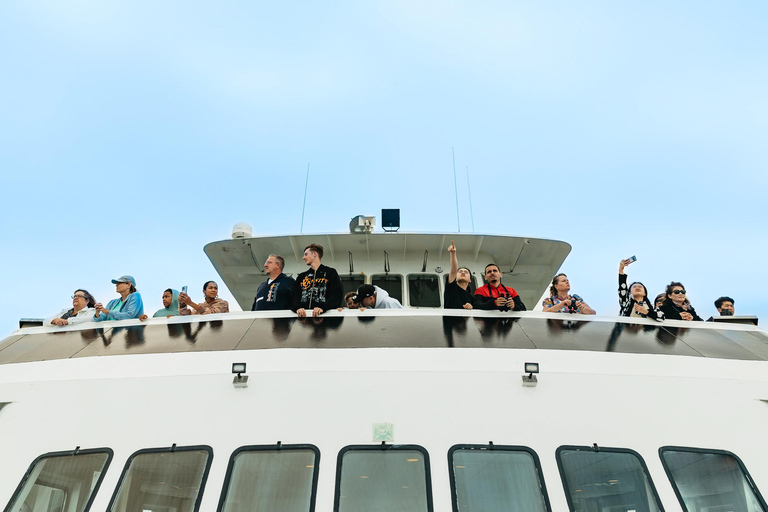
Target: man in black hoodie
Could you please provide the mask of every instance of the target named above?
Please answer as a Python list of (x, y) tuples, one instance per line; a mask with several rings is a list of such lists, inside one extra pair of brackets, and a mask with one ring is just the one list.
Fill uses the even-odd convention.
[(300, 318), (306, 317), (309, 312), (315, 317), (330, 309), (340, 307), (343, 296), (343, 286), (336, 270), (321, 264), (323, 253), (323, 247), (316, 244), (310, 244), (305, 249), (302, 260), (311, 268), (298, 275), (294, 289), (292, 305), (291, 309), (296, 312)]
[(284, 258), (275, 254), (270, 254), (264, 265), (265, 272), (266, 272), (269, 280), (263, 282), (258, 288), (252, 307), (252, 311), (263, 310), (285, 310), (290, 309), (292, 302), (295, 283), (294, 279), (283, 273), (284, 263)]

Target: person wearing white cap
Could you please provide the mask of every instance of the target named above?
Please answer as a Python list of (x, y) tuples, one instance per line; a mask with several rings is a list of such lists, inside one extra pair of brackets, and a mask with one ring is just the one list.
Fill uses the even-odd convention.
[(117, 320), (133, 319), (138, 318), (143, 314), (143, 301), (135, 286), (135, 281), (132, 276), (124, 275), (117, 279), (113, 279), (112, 283), (116, 285), (116, 292), (120, 294), (120, 298), (111, 300), (105, 308), (100, 302), (95, 305), (95, 311), (94, 321)]

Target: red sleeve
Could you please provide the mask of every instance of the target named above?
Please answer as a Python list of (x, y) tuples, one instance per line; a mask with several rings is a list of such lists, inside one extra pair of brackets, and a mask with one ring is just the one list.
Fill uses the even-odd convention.
[(489, 286), (486, 284), (476, 289), (475, 294), (484, 297), (491, 297), (490, 292)]

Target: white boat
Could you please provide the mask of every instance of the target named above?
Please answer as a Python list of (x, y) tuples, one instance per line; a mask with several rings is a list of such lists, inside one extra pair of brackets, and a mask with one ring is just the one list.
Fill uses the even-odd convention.
[[(627, 511), (767, 512), (768, 464), (768, 333), (756, 326), (541, 313), (538, 300), (571, 249), (565, 242), (511, 237), (452, 234), (354, 233), (240, 238), (207, 244), (205, 252), (245, 312), (188, 317), (96, 323), (70, 327), (22, 327), (0, 343), (0, 503), (6, 512), (76, 512), (102, 510), (126, 512), (243, 511), (555, 511), (606, 512)], [(286, 273), (295, 275), (307, 268), (300, 259), (305, 245), (315, 242), (325, 246), (324, 263), (337, 269), (348, 289), (373, 281), (404, 302), (405, 310), (329, 311), (317, 319), (299, 319), (291, 312), (249, 312), (257, 285), (265, 279), (262, 264), (271, 252), (286, 257)], [(504, 270), (503, 283), (516, 289), (531, 312), (444, 310), (440, 308), (451, 239), (456, 241), (459, 261), (479, 276), (491, 260)]]

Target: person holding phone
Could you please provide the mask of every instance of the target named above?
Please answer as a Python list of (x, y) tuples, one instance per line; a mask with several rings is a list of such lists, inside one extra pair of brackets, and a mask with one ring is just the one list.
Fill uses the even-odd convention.
[(687, 321), (704, 321), (698, 315), (686, 297), (686, 291), (681, 282), (671, 282), (666, 288), (666, 298), (660, 310), (662, 311), (667, 319), (673, 319)]
[(117, 279), (113, 279), (112, 282), (116, 287), (116, 291), (120, 296), (120, 298), (111, 300), (105, 308), (101, 303), (95, 303), (95, 312), (94, 321), (98, 322), (102, 321), (115, 320), (135, 319), (143, 315), (143, 302), (141, 297), (136, 288), (136, 284), (134, 278), (128, 275), (124, 275)]
[(640, 282), (633, 282), (628, 288), (627, 283), (627, 276), (625, 272), (626, 266), (637, 260), (633, 257), (627, 259), (621, 260), (619, 267), (618, 282), (619, 286), (618, 291), (620, 310), (620, 316), (629, 317), (651, 318), (657, 320), (664, 320), (664, 313), (656, 310), (655, 306), (650, 302), (645, 285)]
[(228, 302), (218, 297), (218, 286), (216, 282), (212, 281), (208, 281), (203, 285), (204, 301), (197, 303), (193, 302), (189, 296), (182, 291), (179, 295), (179, 304), (185, 306), (180, 308), (180, 315), (184, 316), (192, 314), (197, 314), (201, 315), (219, 313), (229, 313)]
[(570, 285), (566, 274), (562, 273), (555, 276), (550, 287), (550, 296), (542, 301), (543, 311), (548, 312), (573, 313), (579, 313), (589, 315), (595, 315), (596, 311), (591, 308), (581, 297), (575, 294), (569, 294), (570, 290)]

